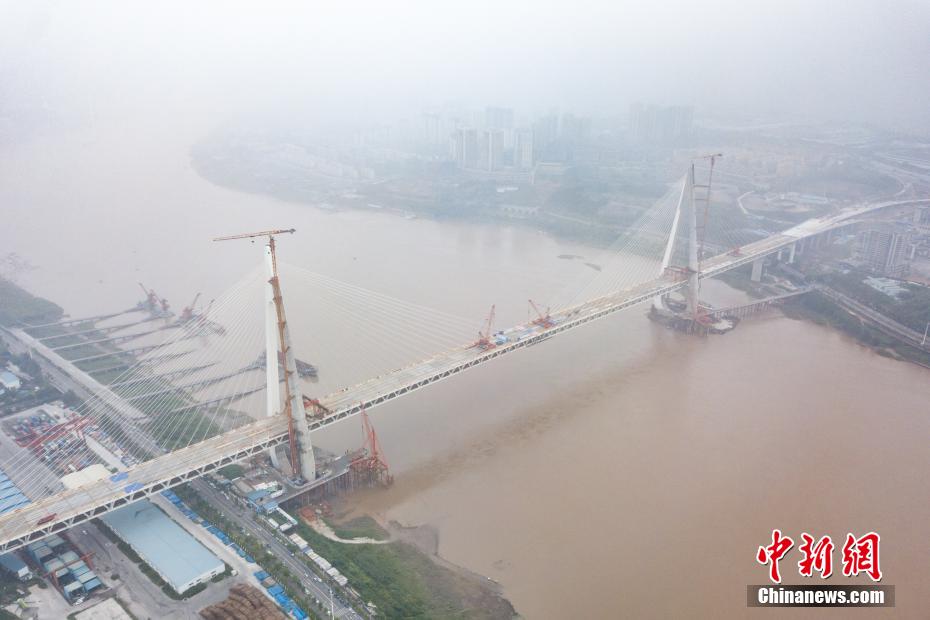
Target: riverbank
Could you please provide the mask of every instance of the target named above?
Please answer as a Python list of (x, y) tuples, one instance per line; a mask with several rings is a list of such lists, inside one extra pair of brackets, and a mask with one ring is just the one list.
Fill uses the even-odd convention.
[[(930, 354), (892, 337), (870, 324), (864, 319), (851, 313), (825, 295), (815, 290), (803, 295), (786, 300), (781, 306), (782, 311), (788, 318), (807, 321), (834, 329), (853, 338), (857, 343), (874, 351), (878, 354), (892, 359), (909, 362), (930, 368)], [(749, 277), (749, 269), (745, 267), (726, 272), (717, 277), (729, 285), (745, 292), (755, 298), (763, 298), (776, 292), (762, 283), (752, 282)], [(832, 279), (827, 284), (836, 284), (838, 280)]]
[(880, 355), (897, 360), (910, 362), (930, 368), (930, 355), (898, 340), (871, 326), (863, 319), (850, 313), (837, 303), (817, 291), (813, 291), (805, 295), (788, 300), (782, 307), (786, 316), (794, 319), (810, 321), (817, 324), (833, 328), (853, 338), (860, 344), (871, 349)]
[(13, 326), (28, 323), (36, 324), (53, 322), (62, 318), (64, 311), (60, 306), (48, 300), (33, 295), (10, 280), (0, 277), (0, 325), (7, 326)]
[(302, 520), (298, 526), (299, 532), (319, 554), (325, 557), (344, 574), (366, 602), (375, 603), (381, 615), (388, 617), (421, 618), (465, 618), (494, 620), (518, 617), (512, 604), (501, 595), (500, 589), (494, 581), (447, 561), (438, 555), (439, 532), (428, 526), (405, 527), (396, 522), (383, 523), (368, 516), (351, 515), (328, 520), (330, 525), (343, 539), (361, 536), (378, 540), (380, 544), (348, 544), (337, 542), (318, 532)]
[[(423, 218), (438, 221), (453, 221), (473, 223), (495, 223), (521, 227), (549, 234), (561, 239), (600, 248), (608, 247), (660, 198), (661, 192), (633, 197), (638, 204), (624, 209), (622, 216), (587, 214), (580, 215), (569, 210), (564, 212), (564, 201), (556, 200), (554, 205), (544, 201), (518, 202), (519, 206), (528, 210), (526, 214), (516, 214), (501, 202), (493, 181), (470, 179), (454, 182), (438, 169), (435, 176), (444, 180), (437, 186), (402, 192), (381, 192), (381, 183), (368, 184), (302, 170), (307, 178), (295, 178), (293, 168), (275, 168), (273, 163), (252, 160), (250, 155), (239, 152), (228, 153), (222, 147), (207, 140), (194, 145), (190, 152), (191, 167), (201, 179), (221, 188), (329, 210), (353, 210), (389, 213), (408, 219)], [(262, 175), (255, 174), (261, 168)]]

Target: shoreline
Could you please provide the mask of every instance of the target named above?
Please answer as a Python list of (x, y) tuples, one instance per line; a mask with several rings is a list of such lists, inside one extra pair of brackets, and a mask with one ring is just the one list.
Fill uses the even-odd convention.
[(429, 524), (407, 525), (393, 519), (386, 521), (380, 518), (372, 517), (391, 535), (392, 539), (410, 544), (429, 557), (438, 565), (459, 574), (464, 577), (475, 580), (478, 585), (491, 588), (513, 608), (512, 603), (503, 596), (504, 589), (500, 583), (492, 578), (455, 563), (443, 557), (439, 552), (440, 533), (438, 528)]

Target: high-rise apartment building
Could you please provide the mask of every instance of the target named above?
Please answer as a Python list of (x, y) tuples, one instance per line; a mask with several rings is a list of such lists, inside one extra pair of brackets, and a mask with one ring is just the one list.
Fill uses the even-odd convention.
[(889, 276), (898, 277), (905, 275), (909, 267), (908, 262), (910, 250), (910, 234), (905, 228), (892, 225), (882, 226), (877, 226), (859, 232), (857, 239), (857, 257), (871, 271)]
[(690, 136), (692, 132), (693, 120), (693, 108), (685, 106), (678, 106), (662, 107), (637, 103), (630, 107), (628, 128), (630, 137), (635, 141), (644, 143), (663, 144), (674, 143)]

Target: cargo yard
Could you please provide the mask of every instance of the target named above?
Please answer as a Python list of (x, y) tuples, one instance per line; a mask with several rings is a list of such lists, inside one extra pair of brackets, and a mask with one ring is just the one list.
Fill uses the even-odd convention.
[[(226, 407), (264, 387), (256, 381), (223, 389), (231, 380), (252, 373), (265, 376), (265, 354), (239, 368), (221, 369), (217, 362), (185, 363), (186, 357), (209, 350), (211, 340), (226, 335), (222, 324), (207, 318), (211, 308), (195, 309), (199, 295), (176, 316), (167, 301), (143, 286), (145, 298), (131, 309), (92, 317), (2, 328), (3, 345), (20, 359), (37, 361), (36, 376), (49, 378), (61, 394), (74, 393), (78, 398), (53, 399), (9, 413), (0, 420), (0, 456), (22, 463), (12, 477), (0, 471), (0, 513), (15, 510), (33, 500), (17, 487), (17, 478), (46, 494), (63, 489), (76, 489), (106, 478), (133, 491), (125, 472), (173, 437), (140, 435), (156, 406), (175, 401), (177, 414), (197, 420), (209, 408)], [(84, 552), (66, 535), (55, 535), (0, 557), (0, 567), (31, 593), (9, 609), (28, 615), (35, 605), (87, 610), (80, 617), (94, 618), (117, 591), (126, 600), (119, 604), (137, 614), (156, 615), (183, 618), (203, 607), (205, 617), (216, 617), (257, 593), (264, 599), (263, 617), (309, 617), (280, 585), (250, 589), (242, 580), (261, 582), (253, 574), (261, 570), (255, 559), (216, 526), (201, 518), (170, 491), (161, 496), (104, 515), (99, 523), (68, 533), (97, 552)], [(386, 484), (391, 479), (378, 454), (373, 462), (366, 447), (340, 457), (318, 449), (322, 475), (309, 484), (296, 484), (265, 459), (255, 459), (234, 483), (220, 476), (269, 537), (275, 537), (297, 522), (277, 504), (311, 495), (316, 499), (371, 483)], [(11, 390), (31, 377), (12, 364), (2, 377)], [(111, 424), (88, 414), (88, 404), (78, 405), (83, 398), (109, 408)], [(103, 576), (94, 571), (94, 555), (104, 556), (107, 573), (122, 564), (120, 572)], [(318, 371), (313, 365), (298, 359), (298, 377), (314, 379)], [(34, 587), (48, 581), (61, 598), (56, 602)], [(321, 568), (320, 574), (332, 578), (331, 587), (338, 589), (348, 581)], [(141, 600), (124, 585), (146, 583)], [(318, 606), (333, 595), (317, 591)], [(340, 617), (350, 615), (348, 607), (339, 602)], [(228, 591), (231, 597), (222, 603), (212, 600)], [(216, 581), (233, 583), (210, 588)], [(279, 356), (279, 373), (286, 362)], [(303, 587), (293, 595), (306, 596)]]
[[(195, 612), (209, 618), (241, 608), (246, 600), (268, 617), (308, 618), (311, 607), (324, 614), (331, 606), (339, 617), (359, 617), (347, 600), (363, 611), (366, 607), (343, 574), (296, 533), (293, 509), (311, 514), (331, 496), (364, 487), (389, 485), (393, 479), (367, 414), (363, 417), (364, 445), (340, 456), (314, 446), (319, 469), (315, 481), (296, 481), (276, 467), (266, 455), (227, 468), (210, 479), (253, 523), (258, 535), (302, 558), (302, 568), (274, 578), (246, 549), (251, 539), (240, 539), (241, 545), (214, 523), (205, 520), (172, 491), (104, 515), (99, 522), (63, 535), (55, 535), (0, 557), (0, 564), (32, 593), (19, 600), (17, 615), (36, 608), (73, 610), (93, 619), (121, 597), (118, 607), (139, 614), (181, 618)], [(157, 407), (173, 401), (176, 414), (195, 419), (211, 408), (225, 408), (265, 387), (258, 383), (267, 369), (265, 354), (232, 369), (208, 358), (212, 339), (222, 339), (227, 332), (220, 323), (207, 318), (211, 309), (194, 310), (198, 297), (176, 317), (167, 301), (143, 286), (145, 298), (128, 310), (86, 318), (2, 328), (3, 344), (14, 353), (37, 363), (36, 376), (49, 378), (61, 394), (72, 393), (77, 397), (52, 399), (12, 412), (0, 419), (0, 456), (22, 463), (12, 478), (0, 473), (0, 511), (14, 510), (34, 500), (21, 491), (15, 479), (30, 483), (43, 479), (42, 494), (107, 480), (131, 493), (134, 485), (124, 473), (172, 438), (142, 434)], [(303, 360), (296, 360), (297, 375), (303, 380), (314, 380), (319, 369)], [(109, 412), (108, 421), (89, 415), (84, 398)], [(57, 602), (34, 585), (48, 581), (60, 597)], [(304, 400), (309, 410), (320, 405), (310, 398)], [(256, 374), (254, 381), (232, 380)], [(279, 355), (279, 374), (287, 362)], [(94, 569), (98, 557), (104, 572)], [(256, 593), (266, 602), (255, 605)]]

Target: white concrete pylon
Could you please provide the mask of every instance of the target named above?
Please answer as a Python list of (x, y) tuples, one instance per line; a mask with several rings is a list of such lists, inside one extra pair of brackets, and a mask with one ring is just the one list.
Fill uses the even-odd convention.
[(687, 183), (690, 197), (688, 213), (689, 221), (689, 240), (688, 267), (690, 274), (687, 290), (688, 312), (695, 316), (698, 310), (699, 296), (699, 267), (696, 206), (695, 187), (695, 171), (694, 166), (692, 162)]
[[(688, 176), (686, 175), (682, 181), (682, 187), (665, 250), (658, 274), (659, 278), (663, 276), (670, 265), (675, 243), (677, 236), (682, 207), (688, 185)], [(661, 295), (653, 299), (653, 307), (658, 310), (665, 310), (665, 305)]]

